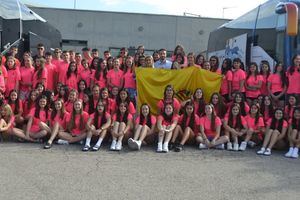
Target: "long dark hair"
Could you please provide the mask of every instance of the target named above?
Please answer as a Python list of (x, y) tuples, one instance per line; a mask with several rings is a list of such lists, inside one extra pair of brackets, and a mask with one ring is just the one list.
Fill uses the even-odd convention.
[(216, 62), (214, 66), (212, 64), (211, 67), (210, 71), (215, 72), (218, 70), (219, 66), (219, 60), (217, 56), (211, 56), (209, 60), (214, 59), (216, 60)]
[[(88, 96), (89, 100), (88, 102), (88, 106), (89, 110), (88, 108), (88, 113), (91, 114), (94, 112), (94, 107), (95, 109), (94, 105), (94, 101), (93, 100), (91, 91), (87, 88), (84, 90), (84, 94)], [(87, 105), (84, 101), (83, 103), (83, 108)]]
[[(165, 121), (170, 122), (168, 123), (172, 122), (173, 117), (174, 113), (174, 106), (172, 104), (168, 103), (163, 105), (165, 106), (163, 107), (164, 109), (162, 115)], [(165, 112), (165, 111), (166, 106), (170, 105), (172, 107), (173, 111), (171, 115), (167, 115)]]
[(256, 62), (251, 62), (249, 66), (248, 72), (247, 75), (246, 79), (247, 81), (252, 74), (251, 70), (250, 72), (250, 67), (253, 66), (257, 67), (256, 68), (254, 73), (255, 79), (256, 81), (257, 79), (257, 75), (259, 74), (258, 70), (258, 66)]
[(143, 103), (140, 108), (140, 119), (139, 124), (142, 125), (143, 125), (145, 118), (145, 117), (142, 113), (142, 108), (143, 106), (147, 106), (149, 109), (149, 113), (146, 120), (147, 120), (146, 123), (147, 126), (151, 128), (152, 123), (151, 122), (151, 109), (149, 105), (145, 103)]
[(188, 106), (192, 106), (193, 110), (192, 114), (191, 112), (190, 120), (188, 126), (189, 127), (192, 129), (194, 129), (195, 125), (195, 112), (193, 103), (190, 101), (186, 102), (186, 103), (184, 107), (183, 119), (181, 124), (180, 125), (183, 131), (185, 131), (183, 130), (187, 127), (186, 124), (188, 117), (188, 113), (187, 115), (186, 109)]
[(270, 102), (270, 105), (268, 107), (268, 113), (269, 117), (273, 117), (274, 112), (274, 108), (273, 103), (270, 96), (267, 95), (263, 97), (263, 100), (261, 106), (261, 110), (260, 110), (262, 115), (264, 115), (266, 106), (265, 103), (265, 99), (268, 98), (269, 98)]
[(100, 57), (99, 61), (95, 74), (95, 78), (96, 80), (100, 80), (100, 76), (102, 72), (103, 76), (103, 77), (106, 81), (107, 77), (107, 73), (108, 69), (107, 71), (107, 65), (104, 70), (101, 68), (101, 65), (105, 60), (101, 58)]
[(292, 62), (292, 66), (289, 67), (288, 72), (290, 75), (293, 75), (294, 71), (295, 73), (296, 67), (294, 63), (296, 62), (294, 62), (297, 56), (298, 56), (296, 53), (292, 58), (291, 62), (292, 60), (291, 64)]
[(45, 62), (46, 62), (44, 58), (40, 57), (42, 58), (37, 58), (35, 62), (38, 60), (40, 61), (40, 65), (38, 69), (35, 63), (35, 70), (37, 73), (37, 78), (40, 79), (44, 70), (45, 66)]
[(275, 67), (274, 70), (274, 74), (277, 73), (277, 69), (281, 64), (282, 68), (282, 71), (280, 72), (281, 84), (282, 88), (284, 88), (286, 86), (288, 81), (287, 80), (286, 73), (284, 69), (283, 65), (280, 61)]
[[(60, 112), (60, 117), (62, 120), (66, 111), (65, 110), (65, 108), (64, 103), (62, 99), (60, 98), (56, 100), (55, 103), (59, 101), (62, 103), (61, 114)], [(58, 112), (56, 109), (57, 108), (54, 108), (51, 113), (51, 120), (55, 120), (54, 119), (56, 116)]]
[(69, 89), (67, 85), (62, 85), (60, 88), (61, 91), (63, 89), (65, 93), (63, 96), (59, 93), (61, 92), (59, 90), (58, 97), (58, 98), (62, 98), (64, 101), (65, 103), (68, 99), (69, 93)]
[[(106, 115), (106, 109), (104, 105), (103, 104), (104, 108), (104, 109), (101, 115), (99, 112), (97, 107), (96, 110), (94, 113), (94, 125), (96, 129), (97, 129), (101, 128), (99, 127), (98, 126), (99, 117), (101, 117), (101, 125), (105, 124), (107, 122)], [(97, 105), (98, 106), (100, 102), (100, 100)]]
[(205, 106), (210, 106), (212, 108), (211, 121), (211, 127), (210, 127), (212, 131), (215, 131), (216, 129), (216, 119), (217, 117), (214, 106), (213, 104), (208, 104)]
[(205, 112), (205, 107), (206, 103), (204, 99), (203, 90), (201, 88), (197, 88), (194, 93), (193, 96), (193, 101), (196, 102), (196, 98), (195, 96), (197, 91), (200, 90), (202, 91), (202, 98), (200, 98), (197, 102), (199, 106), (197, 111), (196, 109), (196, 115), (197, 113), (200, 118)]
[(250, 109), (249, 113), (251, 116), (251, 108), (254, 106), (256, 106), (258, 110), (257, 111), (256, 115), (255, 116), (255, 125), (258, 123), (259, 119), (260, 115), (261, 117), (260, 111), (260, 107), (258, 103), (252, 103)]
[(237, 96), (241, 97), (241, 102), (237, 104), (241, 105), (240, 106), (242, 116), (246, 116), (247, 114), (245, 108), (245, 102), (243, 94), (240, 92), (235, 92), (235, 97), (234, 95), (233, 103), (237, 103), (236, 100)]
[[(13, 112), (14, 114), (18, 114), (20, 111), (20, 102), (21, 104), (17, 90), (11, 90), (9, 94), (8, 103), (10, 105), (15, 104), (15, 108)], [(12, 102), (11, 97), (11, 95), (14, 91), (17, 95), (17, 97), (15, 101), (16, 102)]]
[[(284, 111), (280, 108), (276, 108), (274, 112), (274, 114), (271, 121), (270, 129), (274, 130), (278, 130), (280, 133), (282, 130), (284, 119)], [(275, 116), (277, 111), (283, 112), (282, 113), (282, 118), (278, 120)]]
[(44, 109), (44, 110), (46, 114), (46, 118), (48, 118), (48, 113), (49, 109), (48, 105), (47, 98), (45, 95), (41, 95), (41, 97), (40, 95), (36, 102), (36, 107), (34, 117), (36, 118), (40, 118), (40, 111), (41, 107), (40, 107), (39, 103), (41, 99), (45, 99), (46, 101), (46, 105)]
[[(225, 58), (223, 61), (221, 70), (223, 75), (227, 75), (225, 74), (232, 69), (232, 60), (229, 58)], [(223, 66), (226, 62), (226, 66), (224, 68)]]
[(124, 102), (126, 102), (129, 106), (130, 102), (130, 99), (128, 91), (124, 88), (122, 88), (119, 92), (116, 100), (117, 106), (121, 105), (119, 104), (123, 102), (121, 98), (121, 92), (125, 92), (127, 95), (127, 96)]
[(263, 67), (263, 65), (267, 65), (268, 66), (267, 77), (266, 76), (267, 80), (271, 72), (270, 67), (270, 65), (268, 61), (266, 60), (262, 60), (260, 64), (260, 74), (263, 75), (262, 65)]
[[(218, 114), (220, 118), (223, 118), (226, 113), (226, 106), (224, 102), (223, 103), (223, 99), (222, 96), (218, 93), (216, 92), (212, 94), (210, 99), (209, 103), (214, 106), (214, 112), (216, 108), (218, 110)], [(214, 105), (212, 102), (213, 96), (217, 96), (218, 97), (218, 101), (217, 105)]]
[(300, 119), (296, 119), (295, 116), (294, 118), (295, 112), (300, 112), (300, 107), (298, 106), (296, 107), (295, 107), (293, 111), (292, 122), (291, 123), (292, 129), (297, 129), (295, 130), (300, 131)]
[[(75, 109), (74, 106), (77, 101), (80, 101), (82, 104), (82, 101), (81, 100), (77, 100), (74, 102), (73, 109), (71, 116), (71, 120), (69, 122), (67, 127), (68, 131), (70, 131), (71, 133), (72, 129), (77, 128), (75, 123), (75, 119), (76, 115), (77, 114)], [(80, 112), (79, 111), (80, 117), (80, 130), (83, 130), (85, 127), (83, 116), (83, 107), (82, 105)]]
[[(118, 107), (116, 114), (116, 121), (118, 122), (124, 122), (126, 125), (128, 121), (128, 116), (129, 112), (128, 109), (128, 105), (125, 101), (125, 103), (121, 103), (120, 104)], [(122, 121), (121, 120), (121, 115), (122, 115), (120, 111), (120, 108), (121, 104), (125, 104), (124, 105), (126, 108), (126, 110), (122, 119)]]
[[(67, 79), (69, 79), (72, 73), (74, 73), (77, 77), (78, 71), (78, 69), (76, 63), (77, 62), (71, 61), (69, 64), (67, 72)], [(72, 72), (71, 67), (73, 63), (75, 66), (75, 70), (76, 71)]]
[[(241, 109), (239, 104), (235, 103), (234, 102), (230, 108), (229, 116), (228, 120), (228, 124), (229, 126), (234, 128), (235, 129), (241, 129), (243, 128), (242, 121)], [(236, 117), (236, 122), (234, 126), (233, 125), (234, 117), (232, 113), (232, 109), (235, 107), (238, 107), (239, 111), (238, 115)]]
[(36, 101), (37, 100), (33, 101), (31, 99), (31, 95), (34, 93), (36, 93), (36, 99), (38, 95), (37, 96), (37, 91), (34, 89), (29, 92), (29, 96), (27, 102), (27, 108), (30, 109), (32, 105), (35, 105)]

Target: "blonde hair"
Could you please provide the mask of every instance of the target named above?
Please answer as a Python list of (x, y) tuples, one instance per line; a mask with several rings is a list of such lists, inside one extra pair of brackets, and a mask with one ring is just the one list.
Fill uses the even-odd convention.
[(13, 112), (11, 106), (9, 104), (6, 104), (2, 105), (2, 110), (3, 108), (6, 112), (6, 116), (2, 116), (5, 121), (8, 122), (10, 121), (13, 115)]

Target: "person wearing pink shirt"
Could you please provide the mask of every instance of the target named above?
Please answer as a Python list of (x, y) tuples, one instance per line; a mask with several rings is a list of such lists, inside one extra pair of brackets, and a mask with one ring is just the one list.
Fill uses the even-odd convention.
[(267, 95), (269, 94), (267, 88), (267, 81), (270, 74), (270, 65), (268, 61), (264, 60), (262, 60), (260, 64), (260, 75), (263, 77), (261, 89), (261, 94), (263, 95)]
[(214, 111), (217, 116), (221, 119), (223, 119), (226, 113), (227, 106), (226, 105), (223, 100), (222, 96), (219, 93), (215, 92), (217, 93), (213, 93), (211, 96), (209, 103), (210, 104), (214, 106)]
[(261, 113), (263, 117), (265, 123), (267, 123), (269, 119), (271, 119), (272, 118), (274, 113), (274, 109), (273, 102), (271, 100), (270, 96), (264, 96), (263, 99), (261, 106)]
[(10, 106), (14, 114), (15, 119), (15, 123), (18, 125), (23, 125), (24, 119), (22, 115), (23, 113), (23, 104), (19, 97), (18, 92), (15, 90), (11, 90), (9, 96), (7, 100), (7, 102)]
[(56, 65), (54, 66), (59, 66), (61, 62), (63, 62), (62, 58), (61, 60), (61, 55), (62, 51), (58, 48), (55, 48), (54, 51), (53, 58), (51, 62), (52, 62), (52, 64)]
[(199, 68), (201, 68), (201, 66), (196, 64), (195, 61), (195, 54), (193, 52), (189, 52), (191, 53), (188, 53), (187, 58), (187, 63), (186, 67), (194, 67), (192, 66)]
[(36, 87), (38, 83), (39, 83), (43, 84), (46, 89), (47, 85), (48, 73), (46, 68), (45, 67), (45, 59), (43, 58), (37, 58), (35, 61), (35, 69), (32, 80), (33, 80), (32, 83), (34, 88)]
[(177, 125), (179, 117), (176, 113), (174, 108), (172, 104), (166, 104), (163, 109), (162, 113), (158, 116), (157, 121), (157, 126), (159, 133), (158, 132), (158, 137), (157, 152), (162, 152), (167, 153), (169, 150), (169, 143), (172, 137), (174, 131)]
[(82, 51), (83, 59), (88, 60), (86, 61), (90, 64), (89, 65), (92, 63), (93, 57), (91, 55), (90, 48), (86, 47), (81, 49), (83, 50)]
[(105, 60), (101, 58), (99, 60), (99, 64), (95, 71), (94, 75), (91, 80), (92, 84), (91, 82), (92, 87), (93, 85), (98, 84), (100, 87), (101, 88), (107, 87), (107, 64), (106, 60)]
[(113, 62), (113, 69), (109, 70), (107, 74), (107, 82), (108, 86), (110, 89), (115, 86), (119, 88), (120, 89), (123, 85), (123, 78), (122, 80), (123, 75), (123, 71), (121, 70), (120, 69), (120, 63), (119, 59), (114, 59)]
[(66, 75), (66, 73), (68, 69), (70, 61), (70, 56), (68, 51), (64, 51), (63, 54), (63, 62), (62, 62), (58, 65), (57, 66), (57, 82), (59, 82), (65, 85)]
[(82, 55), (80, 53), (76, 53), (75, 56), (75, 61), (78, 69), (78, 73), (79, 73), (83, 70), (82, 61)]
[(157, 109), (158, 109), (157, 113), (159, 114), (163, 112), (164, 110), (164, 106), (167, 104), (172, 104), (175, 113), (178, 114), (181, 106), (179, 102), (176, 98), (174, 98), (175, 93), (174, 89), (172, 85), (167, 85), (165, 88), (164, 92), (164, 96), (163, 99), (159, 100), (157, 104)]
[(83, 100), (85, 90), (89, 90), (89, 88), (88, 88), (86, 83), (85, 80), (81, 80), (83, 79), (79, 80), (77, 84), (78, 92), (78, 98), (82, 100)]
[(69, 51), (70, 58), (70, 62), (75, 62), (75, 56), (76, 54), (74, 50), (69, 50), (68, 53)]
[(46, 89), (53, 91), (54, 91), (55, 86), (55, 82), (54, 79), (56, 71), (57, 71), (56, 66), (57, 65), (52, 64), (52, 54), (50, 52), (46, 52), (45, 55), (46, 60), (45, 67), (47, 70), (47, 74), (48, 74), (47, 78), (47, 82)]
[(269, 94), (270, 95), (275, 106), (283, 108), (284, 106), (285, 95), (287, 88), (287, 81), (286, 74), (283, 67), (282, 63), (279, 62), (275, 67), (274, 72), (274, 74), (271, 74), (268, 79), (268, 83), (267, 86)]
[(95, 72), (95, 70), (91, 69), (91, 68), (88, 64), (87, 60), (83, 59), (81, 63), (82, 67), (83, 67), (79, 74), (79, 79), (85, 80), (86, 83), (88, 88), (91, 88), (92, 86), (91, 82), (92, 82)]
[(253, 101), (257, 99), (257, 98), (260, 94), (261, 87), (263, 79), (264, 78), (260, 75), (259, 74), (258, 69), (258, 65), (254, 62), (250, 63), (250, 64), (248, 72), (245, 83), (246, 93), (246, 99), (248, 104), (251, 105)]
[(2, 57), (0, 54), (0, 65), (1, 65), (0, 70), (0, 92), (3, 93), (4, 93), (6, 89), (6, 85), (5, 87), (6, 84), (7, 76), (7, 71), (5, 66), (1, 64), (1, 62), (2, 64)]
[(285, 157), (298, 159), (297, 158), (299, 157), (300, 139), (300, 107), (296, 107), (294, 110), (292, 118), (289, 121), (288, 137), (289, 143), (289, 150), (285, 155)]
[(202, 69), (205, 59), (205, 57), (201, 54), (199, 54), (196, 56), (195, 63), (201, 67)]
[(128, 91), (124, 88), (120, 90), (116, 100), (116, 106), (119, 107), (120, 103), (124, 103), (126, 102), (128, 106), (128, 112), (132, 115), (134, 116), (136, 112), (136, 111), (135, 107), (133, 103), (130, 99)]
[(114, 114), (112, 113), (115, 113), (117, 105), (116, 106), (116, 101), (114, 99), (110, 98), (109, 97), (109, 93), (108, 88), (103, 88), (100, 90), (100, 94), (99, 101), (100, 101), (105, 105), (106, 111), (112, 115)]
[(19, 92), (21, 101), (22, 100), (24, 100), (28, 98), (30, 90), (32, 90), (33, 86), (33, 78), (34, 70), (35, 70), (33, 66), (32, 65), (32, 61), (33, 61), (31, 57), (24, 59), (24, 66), (22, 66), (20, 67), (20, 71), (21, 79), (19, 83), (20, 83), (20, 90)]
[(131, 130), (133, 117), (132, 116), (129, 112), (127, 103), (120, 103), (118, 107), (117, 112), (113, 115), (113, 119), (112, 123), (113, 125), (111, 133), (112, 138), (112, 142), (110, 148), (110, 150), (114, 150), (119, 151), (122, 149), (122, 141), (124, 138), (127, 142), (127, 140), (125, 137), (129, 138), (128, 134), (129, 135)]
[(235, 58), (233, 61), (233, 71), (232, 88), (232, 93), (238, 91), (244, 93), (245, 91), (245, 87), (244, 87), (246, 76), (245, 72), (241, 69), (242, 63), (240, 59), (239, 58)]
[(124, 88), (127, 89), (129, 95), (131, 100), (135, 103), (136, 101), (137, 92), (136, 91), (136, 86), (135, 73), (133, 65), (133, 58), (130, 56), (128, 56), (125, 60), (124, 71), (123, 78)]
[(7, 70), (7, 78), (5, 94), (6, 98), (9, 95), (10, 91), (14, 89), (14, 90), (19, 91), (19, 82), (21, 78), (21, 77), (20, 73), (19, 68), (16, 67), (15, 59), (13, 57), (9, 56), (6, 60), (5, 66)]
[(118, 57), (117, 57), (119, 61), (120, 65), (123, 65), (125, 61), (125, 59), (128, 55), (128, 49), (126, 47), (122, 47), (120, 50)]
[(27, 122), (28, 118), (28, 115), (31, 109), (33, 109), (35, 107), (36, 101), (38, 97), (38, 95), (37, 91), (33, 89), (29, 93), (29, 98), (24, 101), (23, 102), (23, 117), (25, 122)]
[(232, 87), (232, 83), (233, 75), (231, 70), (232, 68), (232, 63), (231, 59), (227, 58), (225, 58), (222, 63), (221, 69), (222, 75), (222, 82), (220, 90), (220, 93), (227, 103), (232, 99), (231, 95)]
[(66, 71), (65, 83), (71, 91), (72, 88), (73, 89), (77, 90), (78, 89), (77, 86), (79, 78), (78, 75), (76, 63), (72, 61), (73, 62), (70, 62), (67, 72)]
[(300, 81), (299, 83), (300, 77), (300, 54), (295, 54), (292, 59), (292, 63), (293, 65), (288, 68), (287, 73), (288, 84), (287, 91), (286, 90), (287, 95), (294, 94), (296, 94), (298, 99), (300, 96)]
[(250, 141), (254, 135), (255, 136), (259, 137), (259, 134), (263, 133), (265, 130), (264, 126), (265, 127), (263, 118), (260, 113), (260, 108), (259, 104), (252, 104), (250, 108), (250, 112), (249, 113), (245, 118), (246, 122), (247, 120), (247, 125), (248, 129), (246, 133), (246, 136), (243, 142), (241, 142), (239, 149), (241, 151), (245, 151), (247, 147), (247, 145), (252, 146), (251, 144), (255, 144), (250, 142)]
[(89, 114), (95, 113), (93, 112), (95, 111), (94, 104), (91, 91), (87, 89), (85, 91), (84, 89), (83, 99), (82, 97), (83, 105), (83, 110)]
[(110, 51), (106, 50), (103, 52), (103, 56), (104, 60), (108, 61), (106, 60), (110, 57), (111, 57)]
[[(175, 151), (175, 152), (179, 152), (183, 150), (183, 148), (184, 144), (188, 141), (193, 141), (195, 137), (199, 135), (200, 118), (195, 112), (194, 106), (192, 101), (187, 101), (185, 105), (183, 110), (184, 110), (183, 114), (179, 117), (178, 121), (178, 125), (176, 127), (169, 146), (170, 146), (170, 151), (173, 147)], [(176, 143), (178, 136), (180, 137), (180, 142)]]
[(99, 85), (94, 85), (92, 89), (92, 93), (93, 105), (94, 109), (96, 109), (96, 106), (100, 98), (100, 89)]
[(64, 101), (65, 110), (70, 113), (72, 112), (74, 105), (74, 104), (76, 101), (78, 97), (78, 93), (77, 90), (73, 89), (71, 89), (69, 93), (68, 99), (65, 103)]
[(204, 99), (203, 90), (201, 88), (197, 88), (194, 93), (191, 99), (193, 103), (194, 107), (195, 113), (196, 114), (200, 117), (202, 117), (204, 115), (205, 111), (205, 107), (206, 103)]
[(151, 112), (150, 108), (148, 104), (142, 104), (140, 108), (140, 113), (138, 117), (136, 119), (134, 125), (134, 134), (133, 138), (129, 138), (128, 141), (128, 145), (130, 149), (135, 150), (140, 150), (142, 144), (145, 138), (148, 138), (154, 135), (154, 133), (156, 126), (156, 117), (151, 114)]
[(89, 66), (90, 69), (95, 70), (96, 70), (99, 64), (99, 57), (93, 57), (91, 64)]
[(226, 136), (220, 136), (221, 127), (222, 123), (220, 118), (215, 114), (214, 107), (212, 104), (209, 104), (205, 106), (205, 116), (204, 116), (200, 118), (200, 132), (199, 136), (196, 137), (196, 142), (199, 143), (199, 149), (214, 148), (220, 149), (224, 149), (224, 143), (228, 142), (229, 138)]
[(263, 155), (270, 156), (273, 146), (277, 145), (282, 146), (282, 144), (285, 144), (284, 139), (285, 138), (288, 127), (288, 123), (284, 119), (284, 114), (282, 109), (280, 108), (276, 108), (278, 109), (275, 109), (274, 116), (267, 123), (267, 125), (264, 139), (263, 144), (261, 148), (257, 153), (259, 155)]
[(177, 56), (179, 56), (181, 58), (180, 63), (183, 66), (187, 66), (187, 58), (185, 53), (184, 48), (183, 46), (179, 44), (179, 45), (176, 46), (171, 57), (171, 61), (173, 62), (176, 61)]
[(291, 119), (293, 115), (294, 109), (294, 108), (298, 106), (298, 102), (297, 95), (295, 94), (291, 94), (290, 96), (289, 94), (287, 105), (286, 105), (284, 110), (285, 114), (285, 118), (287, 119)]
[(104, 139), (111, 124), (111, 116), (110, 114), (106, 112), (105, 107), (102, 103), (103, 102), (99, 102), (96, 107), (97, 107), (96, 111), (92, 114), (90, 116), (87, 123), (87, 128), (88, 132), (86, 140), (85, 145), (82, 150), (87, 151), (91, 148), (90, 145), (92, 137), (93, 136), (97, 137), (98, 139), (96, 143), (93, 147), (92, 150), (94, 151), (98, 151), (101, 146), (102, 142)]

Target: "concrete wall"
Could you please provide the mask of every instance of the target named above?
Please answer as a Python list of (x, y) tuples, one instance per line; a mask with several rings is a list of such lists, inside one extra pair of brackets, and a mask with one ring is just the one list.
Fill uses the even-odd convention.
[[(114, 47), (118, 48), (123, 47), (136, 47), (142, 44), (149, 50), (164, 48), (172, 51), (177, 44), (182, 44), (185, 48), (187, 52), (192, 51), (197, 53), (205, 51), (207, 47), (207, 43), (210, 31), (214, 30), (219, 26), (228, 21), (223, 19), (204, 18), (179, 16), (142, 14), (111, 12), (79, 10), (60, 9), (31, 7), (31, 9), (47, 20), (61, 32), (63, 40), (78, 40), (87, 41), (88, 46), (92, 48), (97, 48), (102, 51)], [(80, 50), (82, 46), (62, 45), (66, 48), (72, 48)]]

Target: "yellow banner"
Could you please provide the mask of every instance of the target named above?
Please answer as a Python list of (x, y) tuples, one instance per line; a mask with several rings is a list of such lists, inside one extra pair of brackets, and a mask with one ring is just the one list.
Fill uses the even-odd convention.
[(136, 75), (138, 98), (138, 110), (141, 104), (146, 103), (151, 106), (151, 111), (153, 114), (157, 114), (157, 104), (159, 100), (163, 98), (164, 88), (169, 84), (173, 85), (176, 94), (175, 97), (180, 101), (188, 99), (194, 92), (198, 88), (202, 88), (206, 102), (208, 102), (212, 93), (219, 92), (222, 80), (222, 76), (218, 74), (205, 70), (194, 67), (188, 67), (188, 68), (177, 70), (156, 69), (150, 68), (136, 68)]

